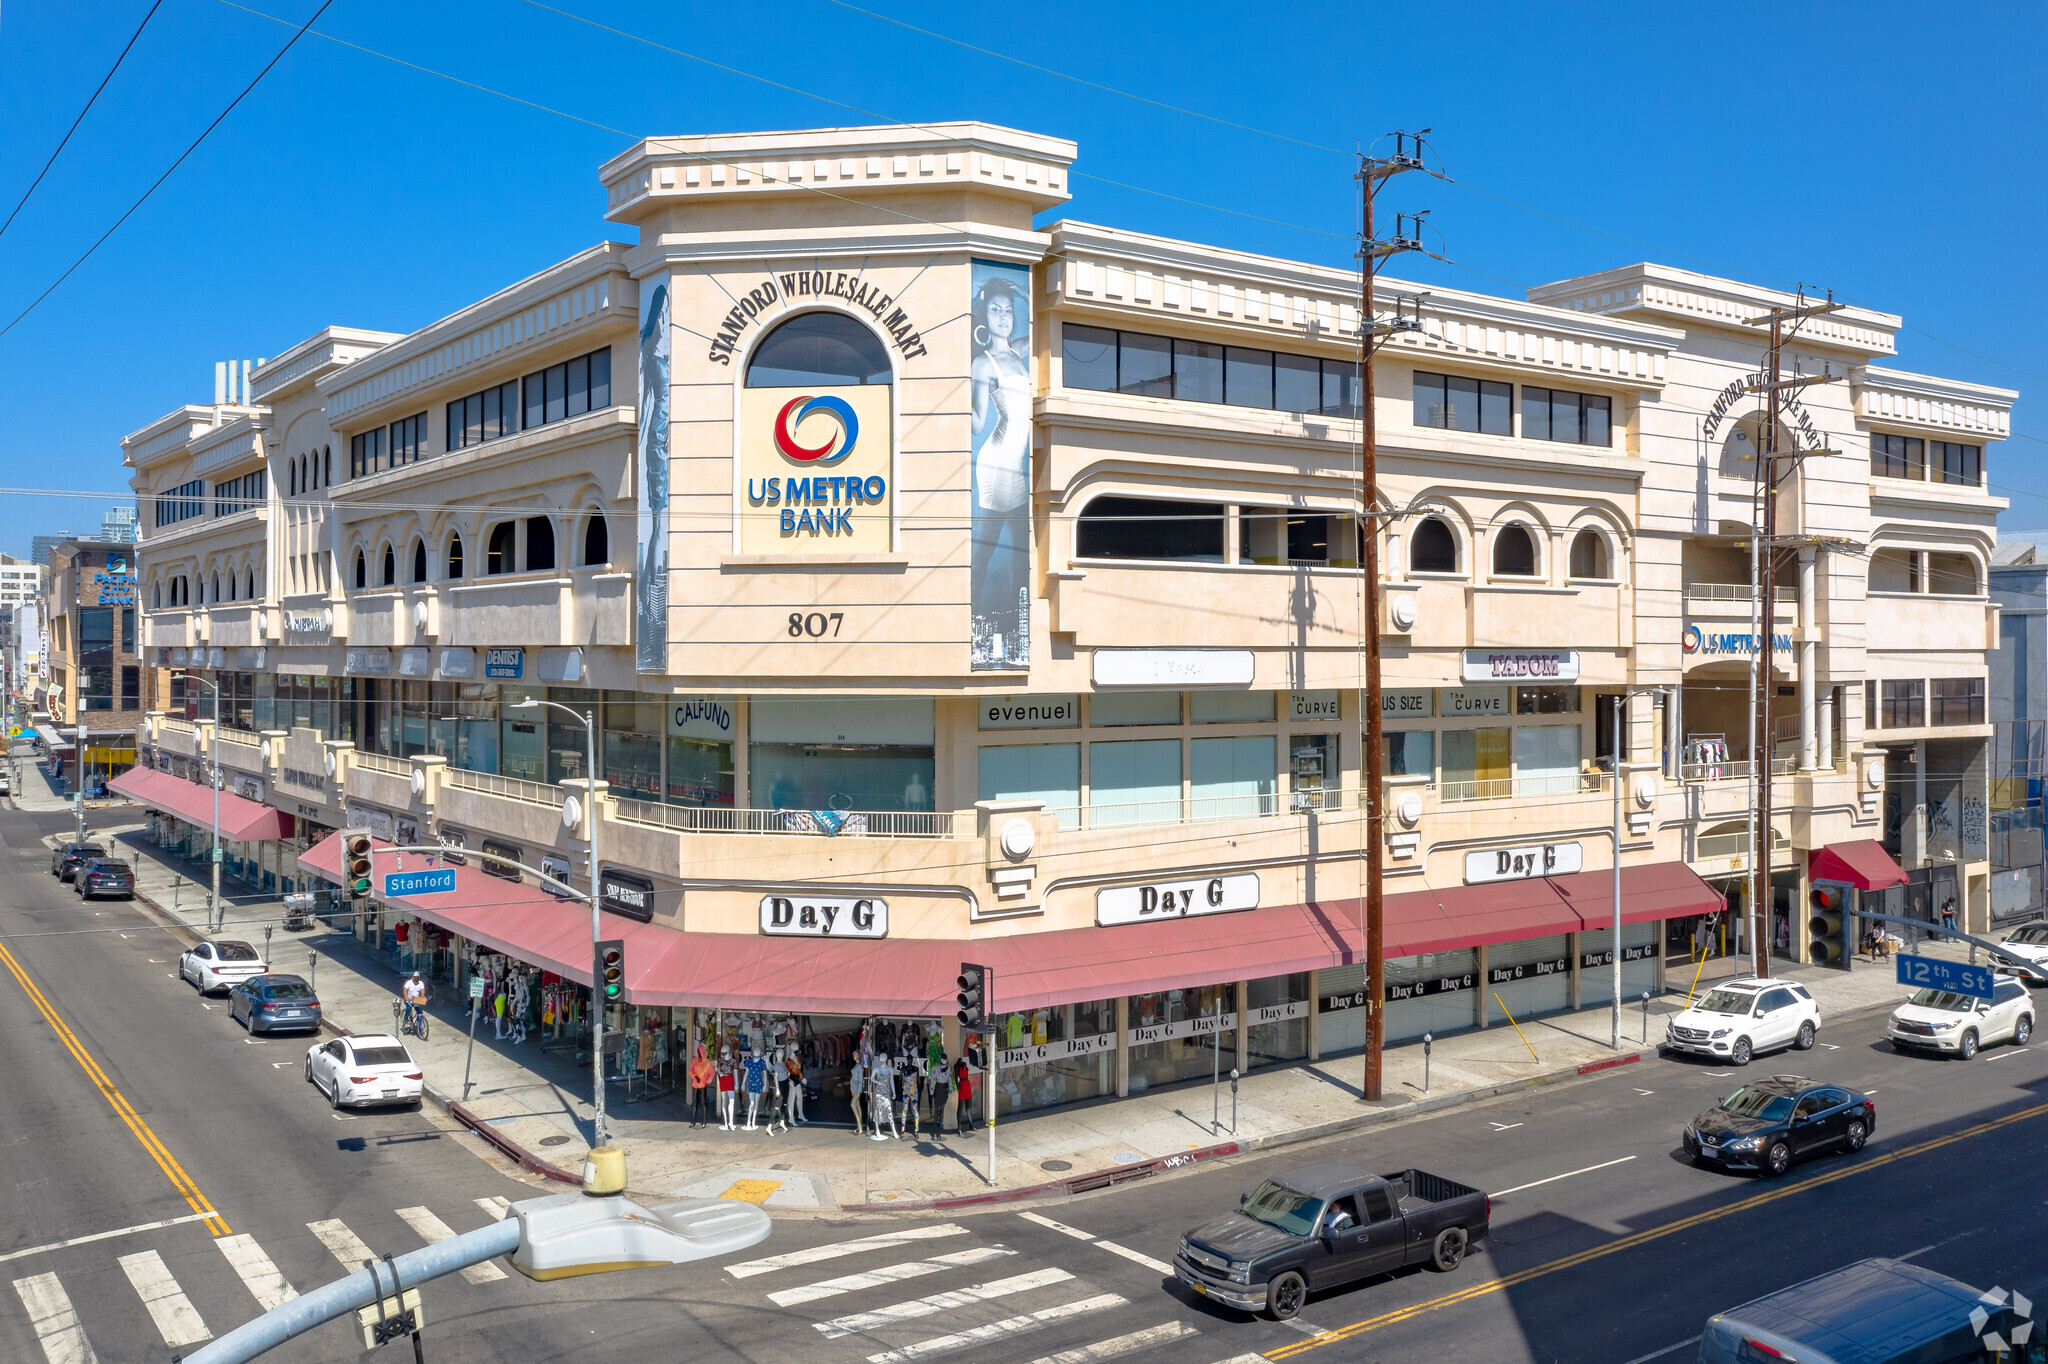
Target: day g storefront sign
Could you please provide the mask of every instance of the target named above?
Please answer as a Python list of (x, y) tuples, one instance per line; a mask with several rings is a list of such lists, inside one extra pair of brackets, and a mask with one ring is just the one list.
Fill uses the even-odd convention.
[(1465, 880), (1468, 885), (1546, 876), (1574, 874), (1582, 870), (1582, 848), (1578, 842), (1539, 844), (1481, 850), (1465, 854)]
[(1259, 881), (1255, 873), (1240, 874), (1105, 888), (1097, 893), (1097, 924), (1104, 925), (1140, 923), (1254, 909), (1259, 905)]
[(844, 898), (803, 895), (767, 895), (760, 900), (760, 932), (767, 936), (824, 937), (880, 939), (888, 935), (888, 907), (886, 901), (875, 897)]
[(1574, 682), (1580, 677), (1580, 656), (1576, 650), (1514, 650), (1468, 649), (1463, 652), (1461, 679), (1467, 682)]

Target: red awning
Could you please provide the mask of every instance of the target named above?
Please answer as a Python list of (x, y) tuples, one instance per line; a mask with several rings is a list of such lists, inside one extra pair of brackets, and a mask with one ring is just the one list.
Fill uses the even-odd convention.
[[(168, 812), (189, 823), (208, 829), (214, 828), (215, 794), (212, 789), (151, 768), (134, 767), (107, 783), (110, 790), (154, 809)], [(264, 842), (293, 836), (294, 816), (225, 791), (218, 792), (219, 832), (223, 839), (238, 842)]]
[(1907, 883), (1909, 878), (1882, 845), (1874, 840), (1856, 840), (1828, 846), (1811, 854), (1809, 861), (1809, 879), (1844, 882), (1864, 891), (1878, 890)]
[[(1387, 957), (1407, 956), (1612, 926), (1614, 877), (1611, 870), (1389, 895), (1384, 912)], [(1623, 867), (1621, 875), (1622, 920), (1626, 925), (1703, 914), (1725, 909), (1725, 899), (1682, 862)], [(1356, 920), (1356, 900), (1346, 903), (1347, 917)]]

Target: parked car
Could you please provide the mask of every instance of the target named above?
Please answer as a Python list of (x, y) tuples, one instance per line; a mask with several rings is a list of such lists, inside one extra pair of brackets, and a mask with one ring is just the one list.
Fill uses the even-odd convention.
[(133, 899), (135, 894), (135, 880), (132, 868), (127, 862), (115, 858), (93, 857), (85, 860), (74, 870), (71, 879), (74, 889), (82, 900), (101, 894), (119, 894), (125, 899)]
[(400, 1040), (389, 1035), (357, 1035), (314, 1044), (307, 1053), (304, 1077), (327, 1096), (333, 1108), (392, 1103), (419, 1103), (423, 1092), (423, 1072)]
[(7, 796), (12, 795), (11, 784), (11, 774), (0, 768), (0, 796)]
[(267, 973), (267, 964), (249, 943), (234, 940), (207, 940), (181, 954), (179, 975), (195, 985), (202, 994), (228, 990), (241, 981)]
[[(1815, 1277), (1709, 1318), (1700, 1338), (1696, 1364), (1751, 1364), (1755, 1361), (1795, 1360), (1802, 1364), (1915, 1364), (1992, 1359), (1984, 1333), (1988, 1330), (2002, 1337), (2018, 1326), (2008, 1306), (1995, 1306), (1991, 1295), (1917, 1265), (1890, 1259), (1869, 1259)], [(2008, 1354), (2002, 1348), (1995, 1357), (2016, 1363), (2027, 1354)]]
[(2000, 973), (1994, 976), (1993, 998), (1989, 1001), (1931, 988), (1919, 989), (1892, 1014), (1887, 1031), (1895, 1051), (1904, 1052), (1922, 1049), (1957, 1055), (1966, 1060), (1974, 1057), (1981, 1045), (2010, 1040), (2015, 1046), (2026, 1046), (2034, 1025), (2034, 1005), (2025, 984), (2016, 976)]
[(1280, 1321), (1296, 1316), (1311, 1293), (1417, 1263), (1445, 1272), (1456, 1269), (1470, 1247), (1486, 1237), (1490, 1222), (1490, 1199), (1481, 1191), (1442, 1177), (1411, 1169), (1382, 1176), (1334, 1163), (1320, 1163), (1282, 1172), (1241, 1198), (1239, 1209), (1190, 1229), (1181, 1239), (1174, 1260), (1176, 1277), (1198, 1293), (1246, 1312), (1266, 1311)]
[(1696, 1116), (1682, 1131), (1683, 1147), (1696, 1164), (1717, 1164), (1730, 1169), (1755, 1169), (1768, 1176), (1783, 1176), (1797, 1159), (1837, 1148), (1852, 1152), (1861, 1150), (1875, 1129), (1875, 1101), (1857, 1091), (1796, 1076), (1778, 1075), (1743, 1085), (1714, 1107)]
[(1753, 977), (1733, 979), (1713, 987), (1668, 1021), (1664, 1049), (1721, 1060), (1737, 1066), (1746, 1065), (1753, 1055), (1786, 1047), (1804, 1050), (1813, 1047), (1821, 1021), (1817, 1005), (1804, 985)]
[(2048, 984), (2048, 923), (2032, 923), (2015, 928), (2001, 940), (2001, 945), (2031, 965), (2023, 965), (2017, 962), (1999, 961), (1998, 968), (2010, 971), (2035, 984)]
[(107, 855), (104, 846), (89, 842), (64, 842), (56, 845), (52, 850), (51, 873), (64, 883), (68, 883), (79, 864), (89, 858)]
[(229, 997), (230, 1017), (240, 1022), (253, 1034), (282, 1029), (318, 1029), (321, 1018), (321, 1006), (312, 987), (304, 978), (286, 974), (265, 974), (241, 981), (232, 987)]

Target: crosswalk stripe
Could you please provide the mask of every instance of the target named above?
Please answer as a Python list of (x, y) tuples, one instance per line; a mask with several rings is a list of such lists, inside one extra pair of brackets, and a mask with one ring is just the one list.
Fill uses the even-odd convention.
[(998, 1246), (982, 1247), (924, 1260), (909, 1261), (872, 1271), (843, 1276), (768, 1294), (769, 1300), (779, 1306), (787, 1307), (856, 1290), (927, 1275), (947, 1269), (980, 1263), (1014, 1254), (1013, 1250)]
[(1169, 1322), (1161, 1325), (1040, 1358), (1032, 1364), (1092, 1364), (1187, 1337), (1200, 1335), (1198, 1329), (1187, 1322)]
[(1031, 1331), (1052, 1323), (1088, 1313), (1123, 1305), (1127, 1300), (1118, 1294), (1105, 1294), (980, 1326), (964, 1332), (929, 1339), (901, 1349), (874, 1354), (867, 1357), (870, 1364), (902, 1364)]
[[(456, 1232), (425, 1206), (396, 1209), (398, 1215), (431, 1245), (452, 1238)], [(482, 1284), (505, 1279), (505, 1272), (493, 1264), (487, 1262), (463, 1267), (461, 1275), (471, 1284)]]
[(352, 1273), (363, 1268), (365, 1261), (376, 1258), (367, 1246), (339, 1218), (307, 1223), (307, 1229), (317, 1237), (343, 1267)]
[(814, 1325), (828, 1340), (851, 1334), (935, 1314), (950, 1309), (1030, 1290), (1071, 1279), (1072, 1275), (1063, 1269), (1049, 1268), (892, 1305), (875, 1311), (854, 1314)]
[(211, 1334), (185, 1294), (171, 1275), (158, 1252), (154, 1249), (119, 1257), (119, 1264), (138, 1294), (167, 1346), (175, 1348), (211, 1339)]
[(499, 1196), (477, 1198), (474, 1202), (495, 1220), (502, 1220), (509, 1214), (510, 1200)]
[(28, 1313), (48, 1364), (97, 1364), (97, 1358), (80, 1324), (70, 1300), (53, 1272), (12, 1281), (13, 1286)]
[(725, 1272), (736, 1278), (745, 1278), (778, 1270), (892, 1247), (921, 1240), (966, 1234), (966, 1227), (948, 1223), (916, 1228), (836, 1243), (725, 1266)]
[(1159, 1260), (1087, 1232), (1061, 1223), (1034, 1212), (1021, 1212), (1020, 1216), (1024, 1219), (1082, 1241), (1168, 1276), (1173, 1274), (1172, 1266)]
[(294, 1299), (298, 1293), (285, 1279), (269, 1257), (249, 1234), (238, 1234), (233, 1236), (215, 1239), (214, 1243), (222, 1252), (254, 1297), (266, 1312)]

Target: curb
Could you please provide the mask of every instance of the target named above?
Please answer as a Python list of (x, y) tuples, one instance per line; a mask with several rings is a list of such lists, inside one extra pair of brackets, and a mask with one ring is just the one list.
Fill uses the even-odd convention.
[(580, 1175), (570, 1173), (542, 1159), (474, 1115), (461, 1103), (437, 1094), (436, 1101), (451, 1117), (528, 1171), (553, 1181), (581, 1187), (583, 1182)]
[(1066, 1196), (1132, 1182), (1208, 1160), (1242, 1153), (1245, 1149), (1237, 1140), (1208, 1147), (1016, 1189), (922, 1200), (841, 1205), (840, 1212), (857, 1214), (893, 1211), (936, 1211), (1015, 1202), (1046, 1196)]

